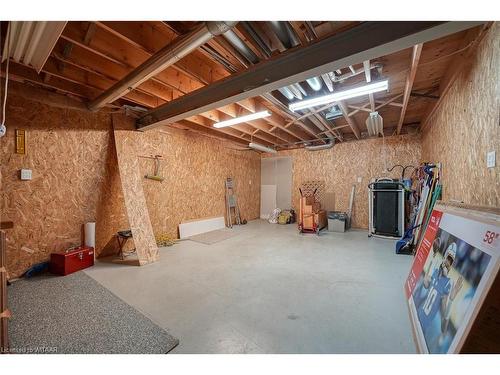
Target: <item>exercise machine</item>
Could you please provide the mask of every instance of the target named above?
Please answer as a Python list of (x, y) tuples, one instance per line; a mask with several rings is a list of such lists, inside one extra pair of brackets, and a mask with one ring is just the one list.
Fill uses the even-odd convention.
[(405, 229), (405, 186), (402, 182), (388, 178), (379, 178), (368, 185), (369, 213), (369, 237), (373, 236), (392, 239), (402, 239)]

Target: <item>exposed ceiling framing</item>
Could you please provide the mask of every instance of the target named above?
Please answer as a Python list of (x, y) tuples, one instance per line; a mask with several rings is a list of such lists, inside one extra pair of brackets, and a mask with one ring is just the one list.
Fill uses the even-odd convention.
[[(250, 142), (257, 142), (270, 147), (291, 148), (328, 143), (330, 138), (338, 142), (367, 137), (365, 120), (369, 112), (379, 111), (384, 119), (384, 132), (400, 134), (420, 123), (425, 126), (449, 88), (472, 48), (482, 37), (489, 25), (478, 22), (328, 22), (318, 21), (240, 22), (228, 33), (205, 39), (188, 53), (144, 74), (144, 67), (172, 45), (203, 28), (204, 23), (154, 21), (140, 22), (98, 21), (94, 22), (68, 22), (39, 73), (21, 59), (11, 61), (9, 79), (71, 97), (94, 109), (101, 106), (137, 108), (138, 126), (144, 129), (165, 124), (223, 139), (245, 146)], [(382, 78), (389, 79), (390, 90), (294, 113), (288, 109), (288, 104), (300, 97), (311, 97)], [(214, 123), (268, 109), (272, 116), (226, 128), (214, 129)], [(2, 22), (2, 48), (4, 48), (7, 22)], [(126, 77), (139, 78), (130, 83)], [(1, 74), (5, 76), (3, 63)]]

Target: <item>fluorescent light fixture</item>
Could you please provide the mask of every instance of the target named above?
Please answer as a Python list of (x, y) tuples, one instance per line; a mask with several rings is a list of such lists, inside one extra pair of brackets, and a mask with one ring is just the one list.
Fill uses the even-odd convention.
[(266, 110), (266, 111), (257, 112), (255, 113), (239, 117), (216, 123), (213, 125), (215, 128), (219, 128), (226, 127), (254, 120), (271, 116), (271, 112)]
[(68, 21), (10, 21), (8, 26), (9, 38), (9, 43), (4, 43), (4, 49), (2, 55), (2, 63), (7, 57), (7, 47), (10, 46), (9, 55), (15, 61), (33, 67), (38, 73), (41, 71), (66, 25)]
[(371, 112), (368, 117), (366, 121), (366, 124), (369, 136), (376, 136), (379, 134), (383, 135), (383, 119), (379, 114), (378, 112)]
[(388, 89), (388, 80), (384, 80), (342, 91), (337, 92), (323, 96), (301, 101), (293, 103), (289, 105), (289, 109), (293, 111), (301, 110), (307, 108), (314, 107), (334, 102), (340, 101), (373, 93), (383, 91)]
[(250, 144), (249, 142), (249, 147), (256, 150), (264, 152), (273, 153), (277, 153), (277, 151), (276, 150), (265, 146), (260, 144), (251, 142)]

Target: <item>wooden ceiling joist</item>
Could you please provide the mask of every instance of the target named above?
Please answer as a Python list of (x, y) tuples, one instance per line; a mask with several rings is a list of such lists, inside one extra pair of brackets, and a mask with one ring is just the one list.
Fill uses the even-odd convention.
[[(246, 123), (247, 124), (254, 128), (254, 130), (259, 131), (264, 133), (268, 136), (274, 137), (274, 144), (278, 140), (286, 142), (294, 141), (294, 138), (289, 138), (288, 133), (282, 134), (278, 134), (278, 132), (272, 130), (274, 127), (267, 122), (261, 119), (257, 119), (250, 122)], [(230, 118), (234, 118), (240, 116), (247, 115), (255, 112), (248, 111), (244, 108), (237, 105), (236, 103), (232, 105), (224, 106), (218, 109), (220, 111), (227, 115)]]
[(343, 114), (343, 115), (347, 122), (349, 126), (355, 135), (357, 139), (360, 139), (360, 132), (359, 127), (355, 120), (353, 116), (349, 116), (349, 112), (347, 106), (343, 101), (339, 101), (338, 104)]
[(203, 23), (188, 34), (178, 37), (151, 56), (119, 81), (96, 98), (89, 103), (90, 110), (96, 110), (107, 104), (123, 96), (132, 89), (144, 82), (160, 73), (188, 54), (208, 41), (212, 38), (231, 28), (236, 22), (216, 22), (217, 28), (211, 21)]
[[(264, 118), (264, 121), (271, 125), (270, 131), (273, 132), (277, 131), (278, 128), (282, 134), (287, 138), (291, 136), (294, 139), (300, 140), (304, 140), (310, 137), (301, 130), (288, 128), (286, 126), (286, 121), (283, 116), (283, 112), (279, 108), (273, 104), (259, 98), (249, 98), (238, 102), (239, 105), (253, 112), (265, 110), (269, 110), (271, 112), (271, 116)], [(279, 113), (280, 115), (275, 114)]]
[[(57, 62), (58, 60), (53, 57), (49, 57), (42, 71), (56, 77), (90, 88), (95, 89), (101, 92), (111, 85), (114, 81), (101, 75), (83, 70), (71, 64), (66, 64), (63, 71), (61, 71)], [(125, 98), (135, 103), (143, 106), (147, 108), (152, 108), (166, 102), (155, 96), (140, 90), (133, 90), (128, 93)]]
[[(122, 39), (136, 48), (140, 48), (150, 55), (154, 54), (167, 44), (171, 42), (181, 34), (176, 33), (170, 29), (162, 22), (134, 22), (104, 21), (102, 22), (96, 22), (98, 26)], [(198, 50), (194, 50), (188, 55), (176, 62), (172, 67), (195, 80), (205, 85), (226, 77), (228, 74), (219, 64), (205, 58), (203, 54)]]
[(419, 43), (445, 36), (477, 25), (481, 22), (365, 22), (343, 33), (325, 38), (301, 48), (290, 50), (278, 58), (268, 60), (232, 77), (217, 82), (150, 111), (137, 121), (138, 127), (145, 129), (171, 122), (247, 98), (261, 95), (283, 86), (300, 81), (309, 77), (333, 71), (351, 64), (389, 54)]
[(195, 132), (214, 137), (220, 139), (233, 142), (241, 145), (248, 146), (248, 141), (239, 137), (232, 136), (232, 135), (221, 132), (209, 127), (203, 127), (185, 120), (181, 120), (172, 125), (176, 126), (178, 124), (181, 128), (188, 129)]
[(410, 68), (407, 78), (404, 91), (403, 98), (403, 105), (401, 111), (399, 120), (397, 126), (396, 133), (400, 134), (401, 130), (404, 120), (410, 97), (411, 92), (415, 78), (422, 50), (423, 44), (421, 43), (414, 46), (412, 50), (412, 54)]
[[(85, 45), (82, 41), (84, 37), (84, 31), (79, 23), (70, 22), (64, 31), (61, 37), (66, 40), (86, 49), (91, 52), (123, 66), (127, 68), (128, 74), (134, 69), (152, 56), (142, 49), (132, 45), (110, 33), (98, 27), (95, 33), (89, 44)], [(197, 89), (203, 87), (201, 83), (170, 67), (158, 74), (154, 77), (174, 90), (177, 90), (181, 95)]]

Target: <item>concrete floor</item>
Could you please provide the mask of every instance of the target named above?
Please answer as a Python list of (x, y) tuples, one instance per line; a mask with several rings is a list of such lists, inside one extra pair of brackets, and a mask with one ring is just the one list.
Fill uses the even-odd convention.
[(181, 344), (172, 353), (415, 353), (403, 290), (403, 286), (413, 257), (394, 254), (394, 241), (368, 238), (365, 231), (352, 231), (344, 233), (327, 233), (321, 236), (297, 234), (296, 225), (280, 226), (257, 220), (241, 227), (234, 227), (239, 235), (213, 245), (206, 245), (190, 241), (183, 241), (172, 247), (161, 249), (160, 262), (142, 267), (126, 266), (100, 262), (86, 273), (178, 338)]

